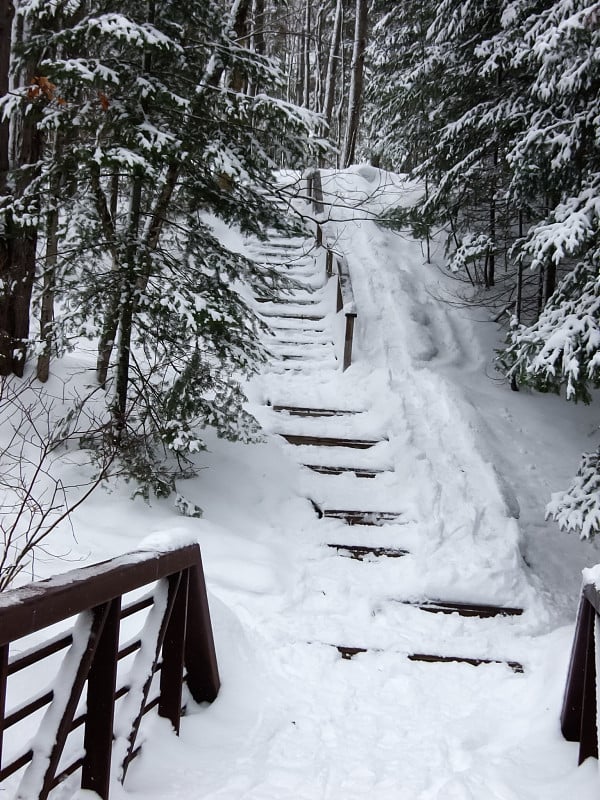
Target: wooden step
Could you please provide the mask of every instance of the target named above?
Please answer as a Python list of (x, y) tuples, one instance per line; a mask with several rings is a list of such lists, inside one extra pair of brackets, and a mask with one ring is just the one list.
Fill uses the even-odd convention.
[(385, 440), (372, 440), (350, 439), (305, 435), (280, 434), (289, 443), (293, 445), (304, 445), (328, 447), (342, 447), (360, 449), (368, 449)]
[(365, 556), (372, 555), (376, 557), (383, 557), (396, 558), (405, 556), (410, 554), (409, 551), (401, 549), (385, 547), (354, 545), (338, 544), (328, 544), (327, 547), (337, 550), (340, 555), (346, 555), (353, 559), (362, 561)]
[[(333, 344), (332, 340), (294, 339), (285, 339), (277, 338), (277, 340), (267, 342), (271, 346), (284, 346), (288, 347), (292, 346), (303, 347), (307, 346), (314, 347), (326, 347), (331, 348)], [(291, 329), (285, 329), (289, 331)]]
[(320, 509), (315, 506), (319, 518), (339, 519), (349, 525), (381, 526), (387, 522), (395, 523), (402, 515), (396, 512), (388, 512), (368, 511), (354, 510)]
[(495, 659), (487, 659), (473, 658), (458, 656), (444, 656), (429, 654), (418, 654), (412, 654), (408, 656), (408, 660), (432, 663), (449, 663), (453, 662), (469, 664), (473, 666), (477, 666), (489, 664), (506, 664), (514, 673), (524, 673), (523, 665), (515, 661), (507, 661)]
[(523, 609), (516, 607), (509, 607), (484, 604), (474, 604), (461, 602), (447, 601), (428, 600), (423, 602), (415, 601), (400, 601), (404, 604), (414, 606), (426, 612), (446, 614), (457, 613), (461, 616), (467, 617), (490, 618), (500, 616), (518, 616), (523, 613)]
[(343, 474), (352, 473), (358, 478), (374, 478), (379, 474), (383, 474), (384, 470), (366, 468), (352, 467), (325, 466), (306, 464), (304, 464), (304, 466), (320, 474), (332, 476), (338, 476)]
[(297, 306), (314, 306), (319, 304), (323, 300), (319, 299), (306, 300), (290, 299), (283, 299), (274, 297), (272, 298), (256, 298), (256, 301), (261, 304), (272, 303), (278, 306), (296, 305)]
[(323, 321), (325, 318), (323, 315), (309, 314), (274, 313), (261, 312), (261, 314), (264, 318), (273, 319), (279, 319), (283, 320), (287, 319), (292, 320)]
[[(515, 661), (508, 661), (493, 659), (474, 658), (459, 656), (443, 656), (432, 654), (415, 653), (408, 655), (408, 660), (431, 663), (462, 663), (474, 666), (478, 666), (490, 664), (505, 664), (515, 673), (524, 673), (523, 665)], [(335, 645), (344, 660), (350, 660), (356, 655), (363, 653), (370, 652), (367, 648)], [(371, 652), (383, 652), (378, 649), (372, 649)]]
[(287, 413), (294, 416), (307, 417), (329, 417), (349, 415), (360, 413), (360, 411), (348, 410), (341, 410), (317, 408), (301, 407), (278, 405), (271, 406), (273, 411)]

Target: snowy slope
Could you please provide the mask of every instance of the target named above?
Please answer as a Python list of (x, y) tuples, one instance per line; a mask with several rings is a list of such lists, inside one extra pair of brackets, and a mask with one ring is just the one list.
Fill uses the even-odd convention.
[[(249, 407), (265, 430), (265, 442), (246, 446), (211, 440), (201, 476), (181, 486), (187, 498), (204, 508), (204, 520), (177, 518), (167, 502), (130, 502), (127, 488), (116, 487), (110, 496), (98, 493), (74, 517), (75, 540), (66, 529), (58, 546), (68, 547), (72, 560), (93, 561), (133, 548), (147, 533), (191, 533), (201, 542), (223, 687), (213, 706), (190, 709), (178, 740), (161, 719), (150, 722), (142, 755), (132, 764), (125, 788), (114, 785), (113, 798), (233, 800), (326, 800), (333, 797), (409, 800), (530, 800), (597, 796), (597, 770), (591, 760), (577, 769), (577, 747), (563, 741), (557, 725), (582, 565), (597, 561), (595, 549), (557, 532), (542, 517), (547, 495), (569, 477), (594, 420), (589, 410), (565, 408), (559, 399), (514, 393), (489, 377), (493, 336), (474, 313), (440, 302), (448, 283), (435, 266), (424, 266), (420, 243), (379, 228), (364, 210), (366, 199), (373, 211), (409, 196), (415, 188), (367, 167), (326, 178), (325, 189), (333, 203), (324, 226), (328, 237), (347, 258), (358, 311), (353, 364), (344, 374), (339, 368), (339, 325), (333, 313), (335, 286), (325, 278), (324, 254), (308, 240), (236, 243), (257, 258), (277, 263), (305, 286), (284, 303), (256, 304), (275, 327), (268, 343), (273, 359), (248, 387)], [(522, 607), (523, 615), (485, 619), (427, 613), (406, 602), (440, 600)], [(396, 520), (379, 526), (348, 525), (339, 519), (319, 518), (314, 508), (396, 513)], [(367, 449), (289, 444), (280, 434), (377, 441)], [(405, 556), (351, 559), (330, 544), (402, 549)], [(382, 470), (372, 478), (316, 474), (306, 464)], [(273, 410), (277, 404), (354, 412), (311, 419)], [(421, 654), (491, 660), (486, 664), (417, 662), (407, 656)], [(336, 646), (365, 649), (347, 661)], [(506, 662), (519, 662), (525, 671), (515, 673)], [(71, 783), (58, 796), (72, 797)], [(42, 574), (56, 565), (37, 564)]]

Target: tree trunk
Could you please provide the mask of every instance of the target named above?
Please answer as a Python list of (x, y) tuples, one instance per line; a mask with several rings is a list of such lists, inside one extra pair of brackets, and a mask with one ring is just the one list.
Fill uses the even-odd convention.
[(325, 83), (324, 114), (328, 127), (331, 126), (334, 102), (337, 71), (341, 38), (343, 5), (341, 0), (337, 0), (331, 43), (328, 60)]
[(59, 219), (58, 200), (59, 182), (55, 181), (50, 190), (50, 201), (51, 205), (47, 215), (47, 236), (40, 315), (40, 336), (44, 348), (38, 359), (36, 372), (38, 380), (44, 382), (48, 381), (53, 338), (52, 324), (54, 320), (54, 304), (56, 277), (56, 270), (58, 250), (58, 223)]
[(356, 0), (356, 15), (353, 54), (351, 66), (351, 78), (347, 120), (342, 161), (343, 167), (347, 167), (354, 162), (361, 110), (364, 76), (364, 64), (367, 40), (368, 18), (368, 7), (367, 0)]
[[(0, 285), (5, 287), (0, 296), (0, 375), (9, 375), (12, 369), (11, 360), (12, 345), (9, 321), (9, 312), (10, 298), (7, 290), (10, 285), (10, 258), (6, 215), (4, 214), (2, 233), (0, 237)], [(10, 63), (12, 23), (14, 15), (13, 3), (8, 0), (0, 0), (0, 95), (5, 96), (9, 90), (9, 71)], [(9, 148), (10, 134), (9, 121), (0, 122), (0, 195), (6, 195), (7, 184), (9, 169)]]
[(115, 400), (115, 413), (118, 435), (124, 429), (127, 411), (127, 401), (131, 352), (131, 345), (135, 300), (137, 288), (137, 260), (139, 244), (138, 237), (141, 212), (142, 182), (141, 178), (134, 176), (131, 189), (130, 211), (128, 225), (128, 238), (126, 250), (126, 272), (121, 296), (120, 329), (116, 375)]
[[(237, 44), (241, 47), (248, 47), (250, 34), (249, 23), (249, 16), (251, 8), (251, 4), (250, 0), (241, 0), (238, 6), (234, 21), (234, 30)], [(235, 92), (244, 92), (247, 88), (247, 75), (238, 65), (233, 69), (230, 81), (230, 88)]]
[(311, 29), (311, 0), (306, 0), (303, 37), (303, 64), (304, 68), (303, 81), (303, 106), (309, 109), (310, 105), (310, 51)]

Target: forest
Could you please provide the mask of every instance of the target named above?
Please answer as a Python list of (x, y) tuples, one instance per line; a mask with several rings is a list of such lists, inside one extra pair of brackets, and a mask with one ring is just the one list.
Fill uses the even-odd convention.
[[(176, 494), (176, 479), (194, 473), (193, 455), (205, 447), (202, 431), (208, 426), (227, 439), (249, 441), (258, 434), (256, 423), (244, 409), (243, 379), (259, 368), (265, 356), (259, 335), (263, 326), (248, 296), (270, 298), (283, 279), (267, 266), (228, 248), (214, 232), (213, 220), (264, 240), (270, 231), (299, 232), (305, 221), (289, 215), (290, 194), (276, 178), (283, 169), (300, 177), (305, 169), (339, 170), (359, 162), (408, 176), (422, 187), (418, 203), (382, 214), (380, 224), (445, 244), (444, 268), (456, 277), (456, 301), (483, 305), (507, 333), (497, 367), (514, 388), (560, 393), (566, 401), (591, 403), (600, 381), (600, 3), (587, 0), (404, 0), (187, 0), (0, 0), (0, 412), (3, 422), (0, 443), (3, 551), (0, 561), (0, 589), (7, 587), (30, 561), (33, 551), (72, 510), (49, 467), (53, 454), (65, 448), (84, 450), (93, 468), (77, 503), (109, 476), (122, 475), (142, 496)], [(600, 531), (600, 448), (583, 454), (578, 474), (547, 509), (562, 528), (590, 539)], [(95, 370), (79, 382), (66, 407), (45, 390), (57, 363), (79, 352), (93, 353)], [(181, 512), (193, 516), (201, 511), (178, 495)]]

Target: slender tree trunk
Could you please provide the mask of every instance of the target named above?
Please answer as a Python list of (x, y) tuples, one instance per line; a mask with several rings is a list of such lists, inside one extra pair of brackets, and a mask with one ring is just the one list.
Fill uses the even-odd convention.
[[(251, 7), (251, 0), (240, 0), (234, 20), (234, 30), (237, 42), (240, 47), (247, 47), (250, 43), (250, 37), (249, 18)], [(237, 66), (233, 69), (229, 85), (231, 89), (236, 92), (242, 92), (247, 90), (247, 76), (243, 69)]]
[(544, 295), (545, 273), (545, 267), (540, 267), (538, 278), (537, 306), (536, 311), (536, 319), (539, 319), (540, 316), (544, 307)]
[[(47, 215), (46, 247), (40, 315), (40, 336), (44, 348), (38, 359), (36, 372), (38, 380), (44, 382), (48, 381), (53, 339), (54, 303), (56, 279), (56, 268), (58, 257), (58, 230), (59, 214), (58, 197), (60, 189), (60, 179), (53, 176), (50, 186), (49, 199), (50, 205)], [(60, 151), (60, 145), (57, 141), (55, 152)]]
[(556, 287), (556, 266), (553, 262), (549, 262), (546, 266), (545, 270), (544, 293), (544, 305), (546, 304), (554, 292)]
[[(516, 319), (519, 324), (521, 323), (523, 298), (523, 263), (520, 257), (517, 262), (517, 286), (515, 314)], [(519, 209), (518, 221), (519, 227), (519, 239), (521, 239), (523, 235), (523, 213), (521, 209)]]
[(311, 0), (306, 0), (305, 5), (305, 12), (303, 38), (303, 64), (304, 68), (303, 81), (303, 107), (310, 108), (310, 55), (311, 29)]
[[(253, 0), (252, 7), (251, 23), (250, 46), (253, 51), (260, 55), (264, 55), (266, 51), (264, 32), (265, 20), (266, 21), (264, 0)], [(254, 81), (254, 79), (249, 79), (248, 88), (248, 96), (255, 96), (260, 87)]]
[[(0, 286), (4, 287), (0, 294), (0, 375), (8, 375), (12, 370), (12, 339), (9, 322), (10, 295), (8, 288), (10, 284), (10, 259), (6, 212), (2, 216), (2, 232), (0, 236)], [(0, 95), (5, 96), (9, 90), (9, 75), (12, 25), (14, 14), (13, 4), (8, 0), (0, 0)], [(8, 120), (0, 122), (0, 194), (6, 196), (9, 170), (9, 159), (10, 131)]]
[(337, 71), (338, 65), (342, 26), (342, 17), (343, 7), (342, 0), (337, 0), (333, 26), (331, 43), (327, 65), (326, 80), (325, 78), (324, 114), (327, 125), (331, 127), (332, 118), (334, 103)]
[[(10, 317), (12, 342), (12, 372), (22, 378), (26, 359), (27, 341), (29, 336), (31, 299), (36, 266), (37, 228), (33, 225), (16, 225), (12, 224), (12, 240), (9, 247), (11, 280), (12, 284)], [(19, 163), (21, 167), (27, 166), (31, 169), (16, 182), (16, 197), (23, 196), (34, 176), (34, 172), (41, 156), (43, 141), (43, 134), (38, 128), (38, 111), (34, 108), (23, 116), (19, 154)]]
[(356, 0), (356, 15), (353, 54), (351, 69), (351, 78), (346, 129), (342, 162), (343, 166), (347, 167), (354, 162), (362, 102), (364, 75), (364, 64), (367, 41), (368, 19), (368, 5), (367, 0)]
[(133, 323), (138, 280), (137, 267), (139, 244), (138, 240), (141, 214), (142, 182), (140, 177), (134, 176), (132, 183), (128, 227), (128, 239), (126, 249), (126, 268), (121, 295), (120, 331), (116, 375), (115, 400), (115, 413), (118, 432), (122, 431), (126, 420)]

